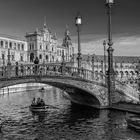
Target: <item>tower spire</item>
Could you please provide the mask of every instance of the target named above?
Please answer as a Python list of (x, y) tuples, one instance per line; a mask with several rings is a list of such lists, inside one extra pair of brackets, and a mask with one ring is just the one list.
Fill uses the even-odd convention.
[(46, 22), (46, 16), (44, 16), (44, 28), (46, 28), (47, 27)]
[(70, 34), (70, 33), (68, 29), (68, 25), (66, 24), (65, 36), (69, 36)]

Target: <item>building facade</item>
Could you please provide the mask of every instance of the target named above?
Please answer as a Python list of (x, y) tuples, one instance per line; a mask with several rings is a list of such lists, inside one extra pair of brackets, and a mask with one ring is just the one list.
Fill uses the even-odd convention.
[[(17, 63), (15, 62), (22, 63), (33, 63), (36, 57), (40, 58), (39, 59), (39, 63), (47, 63), (62, 62), (62, 57), (64, 53), (64, 57), (65, 61), (69, 61), (72, 59), (72, 55), (74, 52), (74, 48), (73, 48), (70, 36), (70, 33), (68, 29), (65, 30), (64, 35), (63, 43), (62, 44), (58, 44), (58, 41), (55, 33), (54, 35), (47, 27), (45, 23), (42, 28), (38, 29), (37, 28), (34, 32), (30, 32), (26, 33), (25, 38), (23, 39), (16, 37), (15, 37), (8, 35), (0, 35), (0, 65), (7, 65), (8, 59), (8, 55), (11, 55), (10, 56), (10, 62), (13, 64)], [(9, 54), (8, 54), (8, 50), (11, 53)]]
[[(116, 80), (117, 79), (121, 81), (128, 81), (126, 80), (133, 81), (135, 79), (137, 79), (140, 73), (139, 67), (140, 65), (140, 57), (124, 56), (114, 56), (113, 59), (114, 72), (116, 76)], [(102, 55), (97, 55), (93, 54), (95, 55), (82, 55), (82, 67), (91, 70), (93, 70), (95, 74), (95, 78), (96, 77), (96, 73), (107, 73), (108, 69), (108, 60), (106, 56), (106, 63), (104, 60), (104, 56)], [(75, 62), (74, 66), (75, 65), (76, 67), (77, 63), (77, 62)], [(76, 57), (75, 55), (75, 61), (76, 61), (77, 55)], [(106, 67), (106, 71), (105, 69)]]
[[(72, 67), (73, 66), (77, 66), (77, 56), (78, 55), (74, 54), (74, 49), (68, 28), (64, 31), (64, 37), (61, 45), (60, 43), (59, 45), (58, 40), (56, 34), (54, 34), (50, 31), (46, 25), (45, 23), (42, 28), (38, 29), (37, 28), (34, 32), (28, 33), (30, 32), (26, 33), (26, 35), (24, 39), (7, 35), (0, 34), (0, 66), (7, 65), (8, 61), (8, 55), (10, 60), (11, 64), (15, 64), (16, 62), (21, 63), (34, 63), (35, 58), (38, 57), (39, 59), (39, 63), (56, 63), (60, 62), (61, 64), (62, 60), (64, 60), (70, 63)], [(138, 77), (139, 73), (138, 66), (139, 61), (140, 63), (140, 57), (115, 56), (113, 57), (114, 61), (114, 71), (117, 78), (122, 81), (126, 81), (126, 79), (132, 79)], [(108, 63), (104, 61), (104, 56), (93, 54), (95, 55), (82, 55), (82, 67), (87, 69), (92, 70), (96, 73), (103, 72), (101, 73), (106, 73), (108, 69)], [(106, 59), (107, 61), (107, 56)]]
[(0, 34), (0, 63), (1, 67), (3, 65), (7, 65), (8, 59), (8, 52), (9, 50), (10, 60), (11, 64), (15, 64), (15, 62), (24, 63), (28, 62), (27, 61), (27, 41), (23, 39), (16, 37), (15, 37), (8, 35)]

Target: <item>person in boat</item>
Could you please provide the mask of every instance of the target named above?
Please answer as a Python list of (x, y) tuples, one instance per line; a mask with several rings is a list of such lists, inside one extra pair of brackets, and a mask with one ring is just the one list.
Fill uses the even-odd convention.
[(42, 98), (40, 102), (41, 106), (45, 106), (45, 103)]
[(43, 91), (44, 89), (42, 86), (41, 90)]
[(32, 105), (36, 105), (36, 100), (37, 99), (33, 98), (31, 106)]
[(43, 100), (44, 99), (38, 98), (37, 101), (36, 105), (39, 107), (44, 106), (45, 106), (45, 104)]
[(40, 106), (41, 99), (38, 97), (37, 100), (36, 105), (39, 106)]

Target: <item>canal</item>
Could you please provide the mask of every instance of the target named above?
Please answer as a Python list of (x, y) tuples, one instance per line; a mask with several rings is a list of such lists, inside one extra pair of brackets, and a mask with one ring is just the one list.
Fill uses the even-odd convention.
[[(88, 107), (78, 106), (73, 104), (63, 96), (63, 92), (56, 88), (45, 85), (37, 84), (25, 84), (23, 85), (10, 87), (10, 88), (1, 89), (0, 94), (0, 120), (3, 124), (2, 132), (0, 135), (0, 140), (140, 140), (140, 134), (130, 129), (128, 129), (125, 120), (125, 112), (104, 110), (100, 110)], [(45, 103), (52, 107), (48, 112), (44, 113), (35, 114), (29, 111), (29, 106), (33, 98), (34, 97), (39, 97), (44, 99)], [(42, 86), (45, 87), (45, 92), (40, 92), (39, 90)]]

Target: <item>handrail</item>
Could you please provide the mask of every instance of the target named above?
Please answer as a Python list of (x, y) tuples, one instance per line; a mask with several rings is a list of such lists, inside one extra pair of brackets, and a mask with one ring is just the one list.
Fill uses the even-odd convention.
[[(67, 76), (83, 80), (87, 80), (93, 82), (95, 81), (99, 83), (103, 83), (107, 85), (106, 82), (107, 77), (105, 74), (97, 72), (93, 72), (93, 71), (88, 69), (75, 67), (64, 65), (60, 63), (47, 63), (45, 64), (27, 64), (15, 65), (11, 65), (0, 67), (0, 79), (7, 78), (9, 79), (13, 77), (17, 77), (32, 76), (45, 76), (50, 75), (64, 76), (62, 77)], [(124, 92), (126, 95), (136, 97), (134, 98), (139, 98), (139, 94), (137, 90), (136, 90), (132, 87), (125, 84), (124, 84), (118, 80), (115, 80), (116, 88)]]

